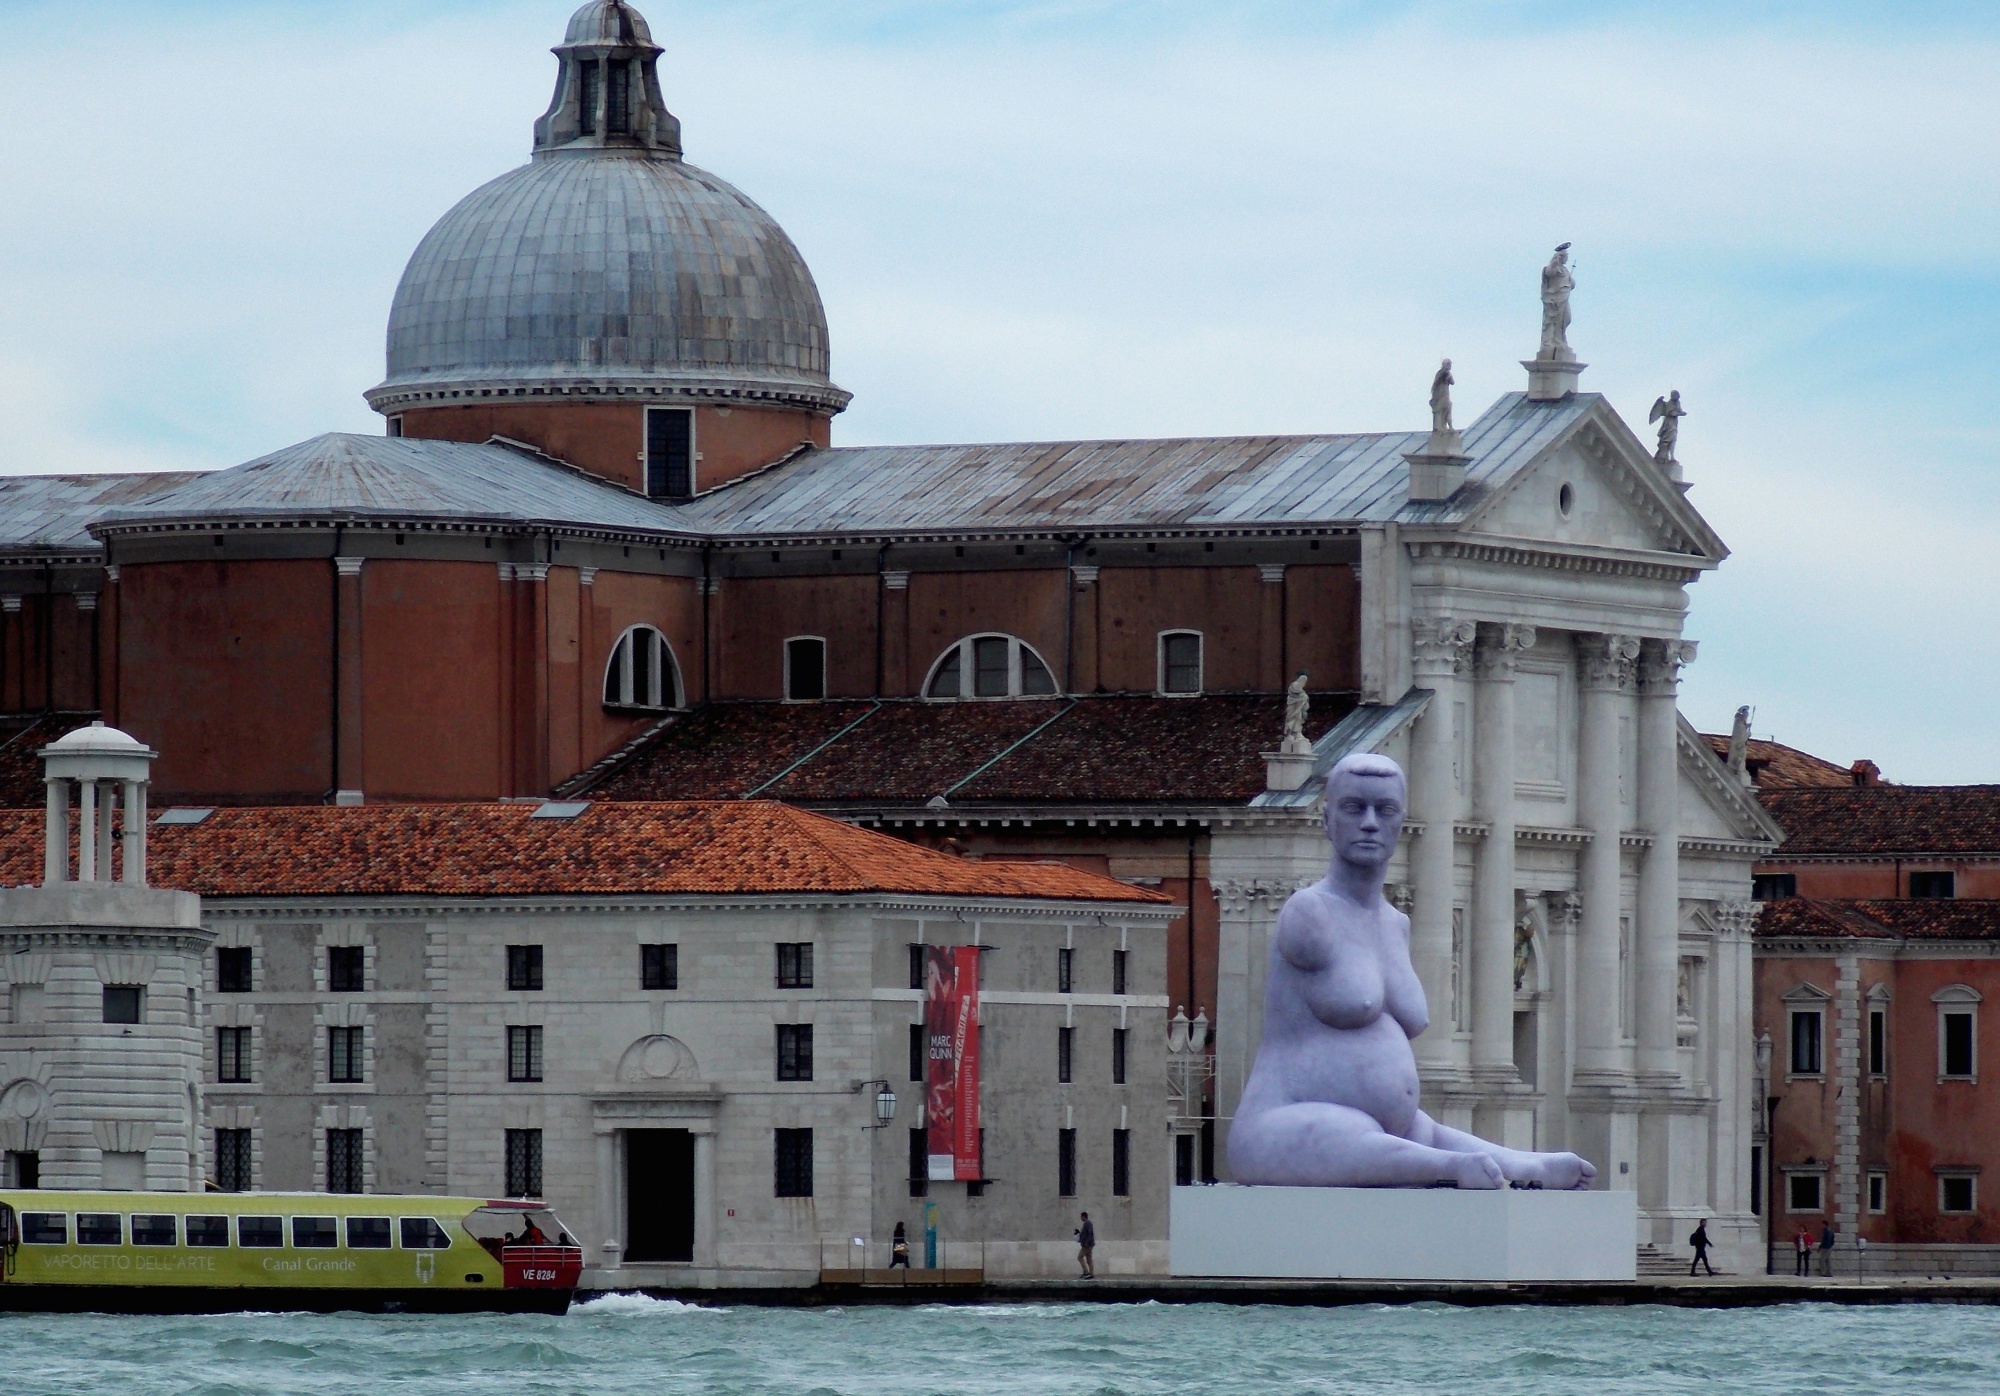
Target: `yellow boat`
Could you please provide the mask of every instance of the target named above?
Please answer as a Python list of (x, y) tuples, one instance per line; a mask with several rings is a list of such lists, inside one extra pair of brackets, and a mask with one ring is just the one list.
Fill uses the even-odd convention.
[(434, 1196), (337, 1195), (310, 1193), (179, 1193), (0, 1191), (0, 1310), (211, 1312), (234, 1310), (511, 1311), (560, 1313), (567, 1307), (582, 1270), (582, 1249), (543, 1203)]

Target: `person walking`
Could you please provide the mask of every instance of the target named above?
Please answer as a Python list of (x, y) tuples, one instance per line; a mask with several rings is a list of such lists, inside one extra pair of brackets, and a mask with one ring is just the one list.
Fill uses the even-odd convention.
[(902, 1221), (897, 1221), (892, 1237), (890, 1268), (902, 1267), (907, 1271), (910, 1267), (910, 1250), (905, 1225)]
[(1694, 1277), (1697, 1265), (1707, 1267), (1707, 1272), (1711, 1277), (1715, 1274), (1708, 1254), (1711, 1244), (1706, 1228), (1705, 1217), (1689, 1237), (1689, 1243), (1694, 1249), (1694, 1258), (1690, 1266), (1690, 1277)]
[(1833, 1254), (1837, 1239), (1837, 1225), (1828, 1221), (1824, 1223), (1819, 1243), (1821, 1271), (1822, 1276), (1831, 1278), (1832, 1272)]
[(1081, 1223), (1074, 1233), (1079, 1243), (1078, 1260), (1080, 1267), (1080, 1279), (1094, 1279), (1094, 1261), (1093, 1256), (1096, 1239), (1094, 1226), (1087, 1211), (1081, 1213)]
[(1801, 1226), (1795, 1238), (1796, 1260), (1795, 1277), (1810, 1277), (1810, 1259), (1812, 1252), (1812, 1239), (1807, 1229)]

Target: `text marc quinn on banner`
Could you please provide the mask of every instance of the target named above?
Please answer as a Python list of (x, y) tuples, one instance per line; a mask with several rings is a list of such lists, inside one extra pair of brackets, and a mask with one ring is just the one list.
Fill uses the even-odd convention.
[(926, 1116), (929, 1178), (934, 1181), (978, 1181), (983, 1177), (980, 1143), (978, 1005), (979, 948), (975, 946), (945, 947), (927, 947), (925, 960)]

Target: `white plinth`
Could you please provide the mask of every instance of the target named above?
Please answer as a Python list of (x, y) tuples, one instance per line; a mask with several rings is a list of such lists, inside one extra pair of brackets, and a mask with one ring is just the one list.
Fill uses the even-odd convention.
[(1177, 1277), (1286, 1278), (1427, 1281), (1630, 1281), (1636, 1277), (1637, 1203), (1633, 1192), (1253, 1187), (1220, 1185), (1172, 1188), (1170, 1210), (1170, 1272)]

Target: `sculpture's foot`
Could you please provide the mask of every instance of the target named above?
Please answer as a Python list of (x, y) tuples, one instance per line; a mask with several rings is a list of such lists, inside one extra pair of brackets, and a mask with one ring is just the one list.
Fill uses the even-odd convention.
[(1485, 1153), (1455, 1154), (1452, 1179), (1460, 1189), (1498, 1189), (1506, 1186), (1507, 1179), (1498, 1160)]
[(1515, 1181), (1554, 1190), (1571, 1190), (1587, 1188), (1597, 1173), (1593, 1164), (1573, 1153), (1563, 1152), (1517, 1154), (1507, 1170), (1509, 1178)]

